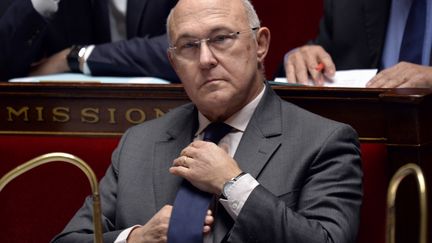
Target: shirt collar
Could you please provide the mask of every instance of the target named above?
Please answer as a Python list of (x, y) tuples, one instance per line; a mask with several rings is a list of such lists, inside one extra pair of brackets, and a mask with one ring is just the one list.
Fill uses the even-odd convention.
[[(232, 127), (238, 131), (244, 132), (256, 108), (263, 96), (264, 92), (267, 87), (264, 84), (264, 87), (258, 95), (250, 102), (240, 110), (234, 114), (226, 120), (224, 122)], [(199, 127), (196, 133), (195, 132), (195, 137), (201, 134), (206, 127), (211, 123), (201, 112), (198, 112)]]

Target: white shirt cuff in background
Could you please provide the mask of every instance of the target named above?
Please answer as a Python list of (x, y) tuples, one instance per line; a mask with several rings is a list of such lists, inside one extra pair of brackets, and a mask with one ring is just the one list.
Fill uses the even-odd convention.
[(115, 240), (114, 243), (127, 243), (127, 239), (132, 230), (136, 228), (142, 226), (140, 225), (135, 225), (122, 231)]
[(90, 75), (91, 75), (91, 71), (87, 63), (87, 60), (95, 47), (95, 45), (88, 45), (86, 49), (83, 57), (84, 61), (83, 66), (83, 71), (82, 69), (83, 74)]
[(232, 190), (230, 190), (229, 195), (226, 195), (228, 199), (220, 199), (221, 203), (230, 215), (234, 221), (239, 214), (244, 204), (255, 187), (259, 185), (259, 184), (250, 174), (246, 174), (240, 177), (232, 186)]
[(31, 0), (33, 6), (38, 13), (44, 17), (47, 18), (51, 17), (54, 14), (58, 11), (58, 3), (61, 1), (59, 0)]

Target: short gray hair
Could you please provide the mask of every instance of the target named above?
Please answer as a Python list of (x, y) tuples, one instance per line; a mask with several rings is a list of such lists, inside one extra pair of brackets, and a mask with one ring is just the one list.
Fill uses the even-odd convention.
[[(252, 28), (261, 27), (259, 18), (251, 2), (251, 0), (242, 0), (243, 5), (245, 9), (248, 20), (251, 29)], [(167, 36), (169, 41), (171, 41), (171, 39), (169, 29), (171, 21), (173, 15), (174, 7), (170, 12), (167, 18), (166, 29)]]

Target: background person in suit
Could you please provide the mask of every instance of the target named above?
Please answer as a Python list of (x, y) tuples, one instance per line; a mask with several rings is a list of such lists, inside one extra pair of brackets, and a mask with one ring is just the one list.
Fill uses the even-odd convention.
[(70, 71), (96, 75), (137, 76), (152, 76), (174, 81), (178, 80), (166, 56), (166, 50), (168, 46), (165, 30), (166, 18), (170, 10), (175, 4), (177, 0), (108, 0), (14, 0), (6, 10), (0, 20), (0, 80), (6, 81), (10, 78), (31, 75), (56, 73)]
[[(399, 51), (404, 45), (402, 41), (407, 20), (412, 2), (417, 1), (385, 0), (344, 1), (324, 0), (324, 14), (320, 24), (319, 35), (308, 44), (288, 52), (285, 58), (284, 67), (286, 74), (282, 71), (278, 76), (286, 76), (289, 82), (307, 83), (308, 75), (314, 80), (316, 85), (322, 85), (325, 77), (331, 78), (337, 70), (378, 68), (382, 70), (366, 85), (371, 88), (386, 87), (432, 87), (431, 47), (432, 35), (432, 2), (423, 0), (426, 4), (423, 9), (426, 13), (425, 24), (423, 29), (418, 32), (425, 32), (422, 53), (422, 60), (418, 62), (399, 60)], [(317, 69), (318, 63), (324, 63), (324, 69)]]
[[(318, 116), (280, 99), (265, 81), (263, 62), (269, 48), (270, 32), (268, 28), (260, 26), (259, 20), (249, 0), (180, 0), (168, 18), (168, 30), (170, 43), (169, 58), (192, 102), (172, 110), (162, 117), (131, 128), (125, 133), (113, 155), (112, 163), (100, 185), (102, 201), (104, 239), (108, 242), (114, 241), (118, 236), (131, 242), (140, 242), (144, 238), (153, 236), (148, 232), (158, 228), (158, 234), (152, 235), (164, 243), (174, 200), (182, 181), (186, 180), (201, 190), (215, 195), (216, 206), (212, 207), (214, 221), (204, 242), (355, 242), (362, 196), (362, 175), (357, 135), (351, 127)], [(92, 239), (91, 199), (87, 198), (86, 202), (54, 242), (74, 242)], [(218, 146), (211, 142), (202, 141), (204, 129), (213, 122), (223, 122), (231, 126), (230, 132), (222, 138)], [(237, 176), (236, 182), (229, 179)]]

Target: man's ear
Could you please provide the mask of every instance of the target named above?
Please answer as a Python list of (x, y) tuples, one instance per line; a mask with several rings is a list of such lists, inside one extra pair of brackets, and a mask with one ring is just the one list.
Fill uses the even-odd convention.
[(257, 43), (257, 54), (258, 62), (263, 63), (266, 56), (267, 55), (270, 43), (270, 30), (266, 27), (262, 27), (257, 31), (256, 35)]
[(174, 70), (176, 70), (176, 65), (174, 60), (173, 53), (169, 50), (167, 50), (167, 56), (170, 63)]

